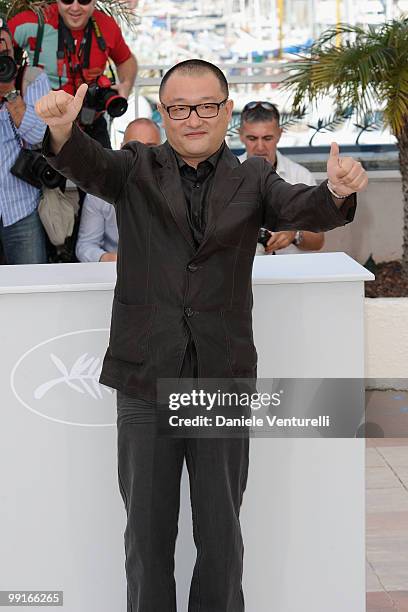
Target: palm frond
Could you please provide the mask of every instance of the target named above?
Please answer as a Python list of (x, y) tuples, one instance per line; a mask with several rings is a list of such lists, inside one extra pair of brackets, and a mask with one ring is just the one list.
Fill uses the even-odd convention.
[(355, 122), (354, 126), (358, 128), (359, 132), (356, 139), (356, 143), (358, 146), (360, 138), (364, 132), (368, 132), (380, 129), (383, 124), (383, 113), (376, 111), (370, 111), (364, 115), (363, 119), (361, 123)]
[[(293, 111), (305, 105), (313, 105), (320, 96), (329, 95), (333, 96), (337, 105), (341, 104), (354, 107), (361, 118), (374, 106), (384, 107), (384, 120), (391, 128), (394, 134), (398, 134), (404, 124), (408, 119), (408, 70), (407, 66), (408, 48), (408, 17), (365, 29), (341, 23), (339, 28), (331, 28), (323, 33), (315, 42), (307, 55), (299, 56), (297, 60), (287, 67), (288, 73), (283, 86), (294, 93)], [(341, 44), (337, 47), (335, 37), (339, 33), (343, 36)]]
[(296, 113), (292, 112), (285, 112), (281, 113), (279, 125), (284, 131), (290, 127), (294, 125), (302, 119), (303, 119), (305, 115), (307, 110), (305, 106), (301, 107)]
[(319, 118), (316, 125), (311, 124), (307, 124), (307, 127), (314, 130), (314, 132), (311, 137), (309, 141), (309, 146), (312, 146), (313, 141), (317, 134), (324, 131), (328, 131), (331, 132), (340, 127), (346, 120), (350, 118), (350, 112), (353, 112), (349, 109), (347, 109), (343, 112), (335, 113), (325, 118)]

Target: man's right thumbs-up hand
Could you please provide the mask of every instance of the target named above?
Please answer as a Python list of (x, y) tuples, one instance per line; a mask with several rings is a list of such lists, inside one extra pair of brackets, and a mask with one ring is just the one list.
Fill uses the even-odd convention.
[(353, 194), (351, 193), (359, 192), (366, 188), (368, 181), (368, 177), (366, 172), (360, 163), (351, 157), (340, 157), (340, 153), (338, 143), (332, 142), (329, 157), (327, 163), (327, 173), (330, 185), (341, 198)]
[(81, 109), (88, 87), (86, 84), (81, 84), (74, 97), (63, 90), (52, 91), (38, 100), (35, 106), (35, 110), (38, 116), (51, 128), (55, 127), (58, 128), (71, 125), (78, 115)]
[(88, 84), (81, 84), (74, 97), (63, 90), (52, 91), (38, 100), (35, 106), (36, 114), (49, 126), (51, 134), (51, 147), (54, 153), (58, 153), (61, 148), (70, 135), (73, 123), (81, 110), (84, 99), (88, 88)]

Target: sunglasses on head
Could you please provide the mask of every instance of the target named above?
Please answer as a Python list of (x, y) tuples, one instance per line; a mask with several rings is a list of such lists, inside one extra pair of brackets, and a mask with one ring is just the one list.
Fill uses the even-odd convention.
[(253, 110), (259, 106), (266, 110), (272, 111), (276, 111), (276, 106), (273, 104), (267, 101), (251, 101), (245, 105), (242, 112), (245, 112)]
[[(89, 4), (93, 1), (91, 0), (77, 0), (80, 5), (84, 6)], [(60, 0), (62, 4), (67, 5), (69, 5), (73, 4), (74, 0)]]

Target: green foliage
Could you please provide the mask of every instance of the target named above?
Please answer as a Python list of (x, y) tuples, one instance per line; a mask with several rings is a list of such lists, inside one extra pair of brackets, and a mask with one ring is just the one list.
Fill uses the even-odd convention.
[[(338, 106), (355, 108), (362, 119), (374, 105), (383, 108), (384, 122), (398, 138), (408, 121), (408, 18), (390, 21), (378, 26), (370, 26), (366, 29), (342, 24), (338, 29), (332, 28), (324, 32), (315, 42), (306, 55), (300, 55), (298, 60), (287, 66), (289, 73), (284, 83), (284, 87), (294, 92), (294, 113), (304, 105), (315, 104), (320, 96), (327, 95), (333, 96)], [(341, 34), (341, 43), (336, 46), (337, 34)]]

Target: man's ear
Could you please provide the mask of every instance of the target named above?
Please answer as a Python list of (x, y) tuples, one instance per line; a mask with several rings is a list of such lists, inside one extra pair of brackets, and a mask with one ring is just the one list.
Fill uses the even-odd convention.
[(229, 99), (228, 99), (225, 105), (227, 111), (229, 121), (231, 119), (233, 110), (234, 104), (233, 100)]
[(279, 142), (283, 132), (283, 128), (280, 127), (279, 130), (279, 135), (276, 142), (278, 143)]
[(161, 103), (159, 101), (156, 106), (162, 118), (164, 117), (164, 113), (165, 111)]

